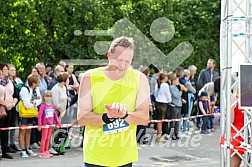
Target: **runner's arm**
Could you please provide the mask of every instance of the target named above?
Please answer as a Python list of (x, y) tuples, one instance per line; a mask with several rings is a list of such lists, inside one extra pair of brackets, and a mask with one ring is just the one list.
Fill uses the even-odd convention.
[(77, 118), (78, 124), (82, 126), (86, 125), (95, 126), (100, 126), (104, 124), (105, 124), (102, 119), (102, 115), (99, 115), (93, 112), (92, 111), (92, 102), (91, 93), (90, 78), (90, 74), (88, 70), (83, 76), (80, 83), (79, 93), (78, 104), (78, 109)]
[(140, 81), (137, 95), (136, 104), (136, 111), (134, 112), (130, 112), (128, 117), (125, 119), (129, 124), (140, 125), (147, 125), (149, 120), (149, 113), (150, 95), (150, 90), (149, 86), (148, 81), (145, 75), (141, 73), (140, 76)]

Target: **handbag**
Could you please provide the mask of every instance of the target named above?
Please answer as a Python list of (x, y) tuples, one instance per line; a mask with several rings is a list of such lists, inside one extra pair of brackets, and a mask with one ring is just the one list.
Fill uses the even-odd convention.
[[(0, 105), (0, 119), (6, 116), (7, 116), (7, 114), (4, 106), (2, 105)], [(4, 94), (4, 101), (5, 99), (5, 92)]]
[(37, 109), (35, 105), (34, 108), (26, 108), (23, 102), (24, 101), (19, 101), (18, 105), (19, 115), (21, 118), (30, 118), (37, 117), (38, 115)]
[(7, 116), (7, 114), (4, 106), (2, 105), (0, 105), (0, 119), (6, 116)]

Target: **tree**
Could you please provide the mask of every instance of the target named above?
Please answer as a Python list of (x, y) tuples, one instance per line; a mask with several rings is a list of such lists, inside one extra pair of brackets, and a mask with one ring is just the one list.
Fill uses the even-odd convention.
[[(38, 61), (51, 62), (57, 62), (61, 59), (74, 59), (78, 58), (85, 59), (105, 59), (106, 55), (98, 55), (94, 50), (94, 43), (99, 40), (110, 41), (113, 39), (108, 36), (94, 37), (88, 37), (83, 34), (79, 36), (74, 35), (74, 30), (80, 30), (83, 32), (86, 30), (106, 30), (112, 27), (121, 18), (127, 18), (164, 52), (167, 54), (182, 41), (188, 41), (194, 46), (194, 53), (181, 65), (187, 67), (191, 64), (195, 64), (200, 69), (205, 68), (208, 57), (219, 60), (219, 35), (220, 13), (220, 2), (212, 0), (155, 0), (135, 1), (131, 0), (127, 1), (117, 0), (112, 1), (104, 0), (50, 0), (46, 1), (40, 0), (6, 0), (1, 3), (0, 14), (0, 48), (0, 52), (1, 62), (6, 62), (15, 64), (23, 77), (27, 76), (27, 70)], [(155, 41), (150, 34), (150, 26), (153, 21), (160, 17), (165, 17), (173, 21), (175, 28), (175, 34), (172, 40), (166, 43), (160, 43)]]

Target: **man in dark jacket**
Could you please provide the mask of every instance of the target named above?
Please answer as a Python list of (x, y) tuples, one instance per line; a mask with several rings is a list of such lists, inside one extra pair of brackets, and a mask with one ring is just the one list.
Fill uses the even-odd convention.
[(207, 63), (207, 69), (203, 69), (200, 73), (198, 79), (197, 85), (197, 89), (200, 90), (205, 84), (213, 81), (213, 79), (219, 76), (219, 74), (216, 70), (215, 72), (216, 61), (213, 59), (209, 59)]

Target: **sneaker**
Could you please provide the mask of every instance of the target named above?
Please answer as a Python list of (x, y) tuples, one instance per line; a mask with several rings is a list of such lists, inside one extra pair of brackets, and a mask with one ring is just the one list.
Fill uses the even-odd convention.
[(34, 143), (29, 146), (32, 148), (39, 149), (41, 147), (36, 143)]
[(168, 134), (164, 134), (164, 140), (169, 140), (170, 136)]
[(38, 155), (38, 154), (33, 152), (32, 150), (28, 149), (27, 148), (27, 153), (31, 156), (33, 157)]
[(215, 131), (213, 127), (211, 130), (211, 132), (214, 132)]
[(51, 154), (47, 151), (45, 152), (49, 157), (53, 157), (53, 154)]
[(39, 154), (39, 157), (42, 158), (49, 158), (50, 156), (45, 152), (43, 152)]
[(22, 158), (26, 158), (29, 157), (26, 152), (27, 151), (21, 151), (20, 155), (21, 155)]
[(57, 155), (59, 153), (57, 152), (52, 148), (50, 148), (49, 150), (49, 154), (50, 153), (54, 155)]

